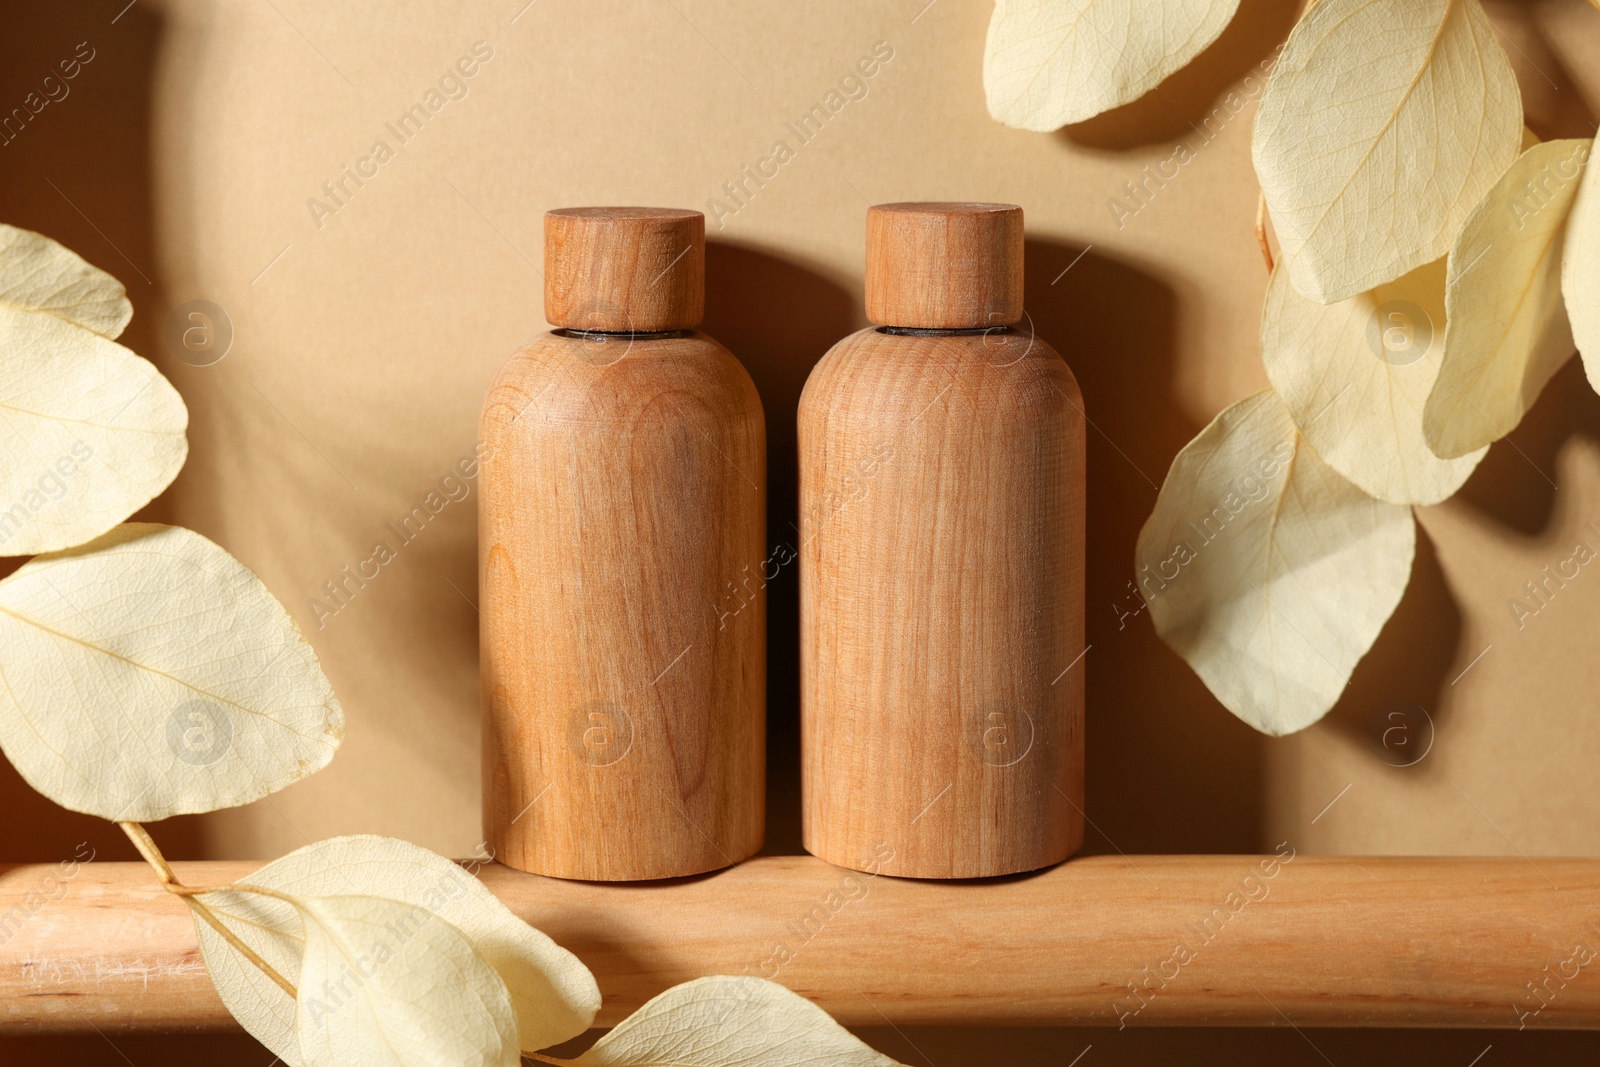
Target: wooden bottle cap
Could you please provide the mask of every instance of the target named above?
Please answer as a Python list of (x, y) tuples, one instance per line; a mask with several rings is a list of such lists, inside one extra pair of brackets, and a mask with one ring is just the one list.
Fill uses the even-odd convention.
[(871, 206), (868, 211), (866, 261), (866, 307), (869, 320), (887, 326), (934, 329), (957, 329), (1016, 324), (1023, 316), (1023, 211), (1016, 205), (983, 203), (907, 202)]
[(654, 332), (693, 328), (704, 314), (704, 215), (697, 211), (666, 208), (619, 207), (587, 207), (552, 210), (545, 214), (545, 312), (548, 322), (559, 328), (613, 332)]

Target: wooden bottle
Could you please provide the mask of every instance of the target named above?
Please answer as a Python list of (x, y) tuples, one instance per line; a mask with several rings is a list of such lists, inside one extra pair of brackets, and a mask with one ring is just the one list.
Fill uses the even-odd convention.
[(912, 878), (969, 878), (1033, 870), (1063, 860), (1082, 844), (1083, 768), (1085, 418), (1077, 382), (1059, 355), (1030, 331), (1010, 329), (1022, 319), (1022, 209), (998, 204), (908, 203), (873, 206), (867, 215), (867, 316), (882, 327), (860, 331), (837, 344), (812, 370), (799, 405), (803, 833), (806, 849), (833, 864)]
[(761, 594), (729, 595), (765, 551), (765, 438), (762, 405), (749, 375), (726, 348), (691, 329), (703, 316), (704, 220), (700, 212), (636, 208), (583, 208), (548, 212), (545, 219), (545, 316), (557, 328), (518, 351), (498, 374), (483, 407), (479, 546), (486, 842), (503, 864), (540, 874), (590, 880), (635, 880), (687, 875), (731, 865), (758, 850), (764, 831), (765, 621)]

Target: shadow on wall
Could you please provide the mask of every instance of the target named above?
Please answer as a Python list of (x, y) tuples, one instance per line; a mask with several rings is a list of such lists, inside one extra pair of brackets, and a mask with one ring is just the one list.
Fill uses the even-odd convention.
[[(1258, 98), (1265, 85), (1259, 67), (1268, 60), (1295, 23), (1298, 5), (1277, 0), (1243, 0), (1230, 24), (1209, 48), (1138, 100), (1060, 130), (1056, 136), (1072, 146), (1113, 151), (1184, 141), (1192, 147), (1211, 138), (1235, 115), (1226, 108), (1230, 92), (1242, 100)], [(1245, 80), (1254, 72), (1255, 82)], [(1223, 106), (1219, 115), (1213, 109)]]
[[(751, 246), (708, 239), (706, 246), (706, 317), (700, 328), (727, 346), (747, 368), (762, 398), (768, 438), (767, 545), (797, 548), (796, 417), (799, 397), (812, 367), (833, 344), (864, 324), (854, 299), (843, 287), (794, 261)], [(798, 627), (798, 582), (795, 561), (781, 568), (766, 586), (768, 621), (768, 671), (767, 694), (768, 738), (767, 823), (763, 854), (802, 854), (800, 830)], [(774, 553), (774, 560), (791, 555)]]
[[(1093, 252), (1074, 262), (1082, 249), (1041, 241), (1028, 242), (1027, 303), (1039, 334), (1062, 351), (1081, 383), (1089, 420), (1089, 528), (1087, 696), (1088, 851), (1157, 852), (1251, 852), (1261, 846), (1264, 739), (1221, 706), (1187, 665), (1156, 636), (1132, 582), (1135, 543), (1173, 456), (1198, 432), (1173, 393), (1176, 348), (1175, 295), (1165, 285)], [(1225, 32), (1196, 59), (1136, 101), (1056, 132), (1055, 137), (1069, 147), (1114, 152), (1182, 141), (1192, 149), (1218, 135), (1265, 87), (1259, 71), (1295, 23), (1298, 6), (1269, 0), (1244, 0)], [(1230, 92), (1244, 98), (1234, 111), (1227, 107)]]
[[(1501, 34), (1507, 56), (1516, 74), (1521, 91), (1526, 124), (1542, 140), (1593, 137), (1596, 124), (1591, 107), (1585, 103), (1584, 87), (1576, 81), (1548, 40), (1540, 9), (1557, 6), (1550, 4), (1530, 4), (1508, 0), (1488, 0), (1484, 6)], [(1581, 20), (1594, 17), (1581, 0), (1571, 5)]]
[[(161, 17), (143, 5), (132, 8), (113, 24), (122, 3), (86, 3), (65, 8), (49, 5), (18, 6), (6, 12), (6, 33), (0, 35), (0, 112), (12, 120), (0, 136), (0, 221), (46, 234), (123, 281), (135, 308), (135, 317), (120, 341), (140, 354), (154, 355), (161, 343), (160, 315), (167, 303), (156, 269), (149, 142), (151, 83), (162, 32)], [(65, 811), (33, 790), (6, 761), (0, 758), (0, 811), (4, 811), (2, 860), (51, 862), (72, 856), (79, 842), (88, 842), (99, 859), (136, 859), (136, 854), (121, 832), (104, 820)], [(192, 817), (165, 821), (155, 833), (174, 859), (196, 854), (199, 824)], [(169, 506), (160, 498), (133, 518), (140, 521), (165, 521)], [(76, 76), (63, 80), (60, 61), (77, 60)], [(0, 560), (0, 576), (15, 570), (23, 560)], [(20, 123), (12, 109), (21, 107), (30, 118)], [(56, 75), (48, 88), (42, 80)]]
[(1579, 438), (1600, 442), (1600, 399), (1586, 379), (1581, 360), (1575, 356), (1554, 375), (1521, 423), (1504, 439), (1494, 444), (1457, 496), (1481, 514), (1529, 538), (1546, 530), (1554, 510), (1557, 490), (1557, 456), (1570, 439)]
[(1218, 704), (1190, 668), (1158, 639), (1133, 588), (1135, 543), (1173, 456), (1198, 431), (1175, 397), (1176, 297), (1166, 285), (1123, 263), (1078, 246), (1031, 238), (1026, 245), (1026, 307), (1036, 333), (1063, 354), (1080, 383), (1088, 419), (1088, 493), (1087, 644), (1087, 816), (1086, 852), (1250, 852), (1258, 848), (1261, 751), (1257, 736)]
[(1409, 582), (1403, 596), (1371, 650), (1357, 666), (1343, 695), (1324, 721), (1335, 730), (1356, 742), (1374, 762), (1381, 762), (1414, 775), (1430, 776), (1444, 771), (1440, 761), (1423, 761), (1438, 731), (1443, 730), (1448, 714), (1440, 699), (1458, 665), (1462, 618), (1439, 562), (1433, 542), (1419, 523), (1416, 528), (1416, 551)]

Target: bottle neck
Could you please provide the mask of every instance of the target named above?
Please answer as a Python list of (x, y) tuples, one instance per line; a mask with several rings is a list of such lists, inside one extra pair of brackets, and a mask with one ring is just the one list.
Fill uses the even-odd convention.
[(889, 335), (924, 337), (970, 336), (982, 336), (994, 334), (1008, 334), (1014, 332), (1013, 328), (1007, 325), (960, 328), (922, 328), (891, 326), (878, 326), (876, 332)]
[(599, 341), (620, 340), (632, 341), (681, 338), (690, 336), (694, 331), (686, 329), (661, 331), (615, 331), (585, 330), (570, 328), (557, 328), (552, 331), (555, 335), (583, 340), (595, 340)]

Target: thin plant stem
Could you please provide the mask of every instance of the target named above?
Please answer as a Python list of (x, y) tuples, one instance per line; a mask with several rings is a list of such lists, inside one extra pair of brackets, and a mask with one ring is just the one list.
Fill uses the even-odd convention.
[(217, 885), (195, 886), (179, 883), (168, 887), (169, 892), (182, 897), (195, 897), (210, 894), (239, 891), (236, 885)]
[(180, 884), (174, 873), (147, 830), (138, 822), (118, 822), (143, 859), (155, 869), (161, 882), (165, 886)]
[(547, 1063), (561, 1065), (567, 1065), (577, 1063), (573, 1060), (569, 1060), (553, 1057), (536, 1052), (530, 1052), (524, 1051), (521, 1055), (525, 1058)]
[(153, 867), (165, 891), (184, 898), (191, 910), (231, 946), (293, 999), (298, 999), (297, 988), (216, 917), (210, 908), (195, 897), (205, 892), (243, 891), (254, 892), (287, 900), (283, 894), (253, 886), (189, 887), (181, 883), (147, 830), (138, 822), (118, 822), (143, 858)]
[(292, 896), (273, 889), (248, 883), (234, 883), (222, 885), (193, 886), (180, 883), (173, 883), (168, 890), (178, 896), (191, 897), (221, 893), (236, 893), (261, 895), (276, 899), (293, 906), (297, 903)]
[(298, 1000), (298, 992), (296, 987), (223, 924), (203, 902), (193, 898), (185, 898), (192, 911), (217, 932), (232, 947), (283, 990), (291, 999)]

